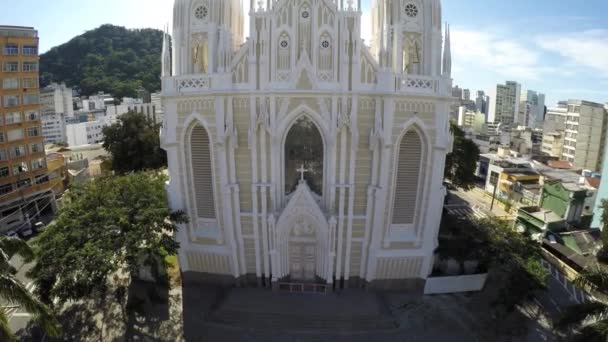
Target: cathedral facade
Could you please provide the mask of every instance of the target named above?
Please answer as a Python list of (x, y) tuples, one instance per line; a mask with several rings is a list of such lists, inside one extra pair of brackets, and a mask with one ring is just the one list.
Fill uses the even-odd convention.
[(276, 286), (280, 284), (306, 283), (337, 287), (366, 285), (375, 288), (418, 288), (432, 271), (445, 191), (442, 183), (445, 158), (452, 144), (448, 121), (452, 85), (449, 29), (442, 33), (440, 0), (375, 0), (372, 12), (373, 38), (369, 47), (361, 37), (361, 2), (339, 0), (251, 0), (249, 37), (244, 41), (244, 17), (240, 0), (175, 0), (173, 34), (164, 36), (162, 88), (165, 116), (160, 142), (168, 154), (170, 179), (167, 186), (171, 209), (186, 211), (191, 221), (181, 226), (176, 238), (180, 243), (179, 260), (183, 273), (215, 281)]

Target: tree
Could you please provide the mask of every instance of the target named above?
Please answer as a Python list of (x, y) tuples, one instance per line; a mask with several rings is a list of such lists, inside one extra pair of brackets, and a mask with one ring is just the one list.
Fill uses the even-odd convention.
[(599, 294), (597, 295), (604, 300), (592, 300), (584, 303), (571, 306), (566, 311), (559, 319), (555, 325), (559, 330), (572, 333), (572, 340), (590, 342), (605, 342), (608, 338), (608, 304), (605, 299), (608, 294), (608, 272), (603, 265), (597, 264), (582, 272), (575, 282), (577, 286), (588, 289)]
[[(47, 335), (54, 337), (58, 337), (60, 330), (59, 323), (48, 308), (28, 291), (23, 284), (22, 285), (14, 275), (18, 272), (10, 263), (10, 259), (15, 255), (19, 255), (27, 261), (31, 261), (34, 256), (33, 252), (25, 242), (17, 238), (0, 237), (0, 298), (7, 302), (21, 306), (33, 315), (34, 320), (38, 322)], [(0, 307), (0, 341), (16, 341), (17, 339), (11, 331), (8, 325), (8, 320), (4, 308)]]
[(155, 122), (144, 114), (136, 112), (130, 112), (119, 117), (118, 122), (103, 129), (104, 137), (103, 147), (111, 154), (112, 160), (112, 169), (118, 173), (123, 174), (129, 172), (155, 169), (166, 167), (167, 161), (166, 152), (160, 148), (160, 124)]
[(453, 152), (447, 155), (446, 159), (445, 172), (444, 177), (456, 186), (468, 190), (474, 186), (475, 182), (475, 177), (476, 163), (479, 159), (480, 152), (478, 146), (472, 141), (466, 138), (464, 132), (455, 123), (451, 123), (451, 131), (454, 136)]
[(507, 312), (513, 310), (515, 306), (531, 298), (535, 291), (545, 289), (548, 273), (541, 265), (542, 254), (540, 245), (527, 237), (513, 230), (508, 222), (493, 218), (475, 221), (471, 229), (471, 236), (484, 244), (479, 253), (481, 261), (495, 271), (494, 276), (500, 279), (499, 283), (503, 285), (499, 290), (499, 296), (496, 300), (497, 307)]
[(184, 212), (172, 212), (168, 207), (168, 202), (164, 185), (167, 177), (158, 172), (141, 172), (122, 176), (101, 178), (85, 184), (74, 187), (69, 195), (68, 203), (61, 211), (55, 223), (44, 232), (36, 243), (36, 264), (29, 274), (35, 280), (40, 298), (48, 304), (55, 297), (61, 302), (89, 297), (105, 293), (110, 277), (120, 271), (125, 270), (129, 279), (137, 278), (141, 265), (154, 265), (166, 255), (176, 255), (179, 246), (172, 236), (177, 230), (176, 224), (188, 222)]
[(602, 198), (600, 206), (602, 208), (601, 221), (603, 228), (601, 232), (601, 238), (603, 246), (601, 250), (597, 253), (597, 257), (599, 261), (605, 264), (608, 263), (608, 200)]

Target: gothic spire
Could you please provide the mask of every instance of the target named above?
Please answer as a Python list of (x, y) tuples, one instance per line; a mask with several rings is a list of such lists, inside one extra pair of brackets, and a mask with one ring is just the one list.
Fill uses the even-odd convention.
[(163, 36), (162, 59), (162, 66), (161, 77), (171, 76), (171, 44), (170, 37), (168, 31), (168, 26), (164, 29)]
[(445, 37), (443, 53), (443, 75), (447, 77), (451, 77), (452, 61), (451, 52), (450, 29), (448, 24), (446, 23)]

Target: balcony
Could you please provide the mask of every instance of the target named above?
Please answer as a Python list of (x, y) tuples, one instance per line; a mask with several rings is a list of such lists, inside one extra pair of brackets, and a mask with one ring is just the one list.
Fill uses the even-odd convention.
[(422, 94), (432, 95), (437, 94), (438, 90), (438, 81), (436, 78), (432, 77), (416, 75), (405, 75), (397, 78), (398, 84), (398, 89), (402, 92)]
[(186, 75), (184, 76), (167, 77), (162, 80), (163, 84), (163, 93), (170, 95), (183, 95), (199, 93), (211, 89), (211, 76), (207, 75)]

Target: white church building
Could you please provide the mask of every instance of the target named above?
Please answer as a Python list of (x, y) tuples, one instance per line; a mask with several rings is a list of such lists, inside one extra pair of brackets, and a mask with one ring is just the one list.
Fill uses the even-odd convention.
[(168, 154), (170, 179), (167, 185), (171, 209), (186, 211), (191, 221), (181, 226), (176, 238), (180, 243), (179, 259), (183, 275), (221, 283), (278, 287), (287, 284), (318, 284), (329, 289), (358, 286), (380, 289), (420, 289), (432, 270), (446, 188), (442, 184), (446, 153), (451, 151), (452, 141), (448, 121), (452, 87), (449, 30), (442, 34), (441, 0), (376, 0), (373, 7), (371, 48), (361, 38), (361, 3), (350, 0), (251, 0), (249, 37), (244, 38), (244, 15), (240, 0), (175, 0), (172, 36), (165, 34), (162, 87), (165, 115), (160, 141)]

